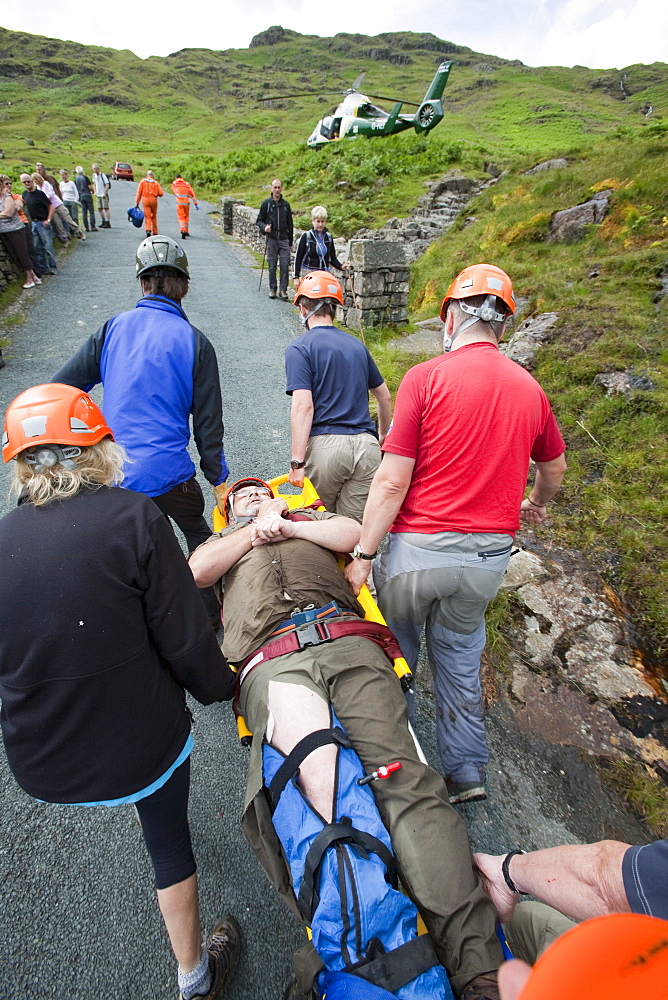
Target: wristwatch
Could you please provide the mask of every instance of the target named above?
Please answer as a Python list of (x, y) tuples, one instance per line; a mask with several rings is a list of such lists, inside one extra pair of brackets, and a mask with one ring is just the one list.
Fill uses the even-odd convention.
[(290, 464), (291, 469), (296, 470), (301, 469), (305, 467), (306, 463), (305, 461), (298, 461), (293, 459)]
[(353, 558), (356, 558), (364, 560), (371, 561), (377, 556), (377, 551), (372, 554), (368, 554), (362, 551), (360, 546), (358, 543), (353, 550)]

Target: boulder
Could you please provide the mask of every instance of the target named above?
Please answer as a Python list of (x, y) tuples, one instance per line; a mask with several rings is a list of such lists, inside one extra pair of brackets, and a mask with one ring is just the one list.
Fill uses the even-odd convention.
[(596, 194), (589, 201), (555, 213), (552, 217), (546, 241), (571, 243), (576, 242), (582, 235), (588, 225), (601, 223), (607, 213), (609, 198), (612, 192), (609, 188)]
[(568, 167), (568, 161), (564, 158), (556, 158), (544, 161), (524, 172), (527, 175), (532, 175), (555, 169), (559, 169)]
[(541, 343), (547, 338), (549, 331), (557, 321), (559, 315), (555, 312), (548, 312), (522, 322), (512, 335), (507, 343), (500, 346), (501, 352), (527, 369), (531, 367), (537, 350)]
[(620, 394), (623, 395), (628, 395), (635, 390), (650, 391), (655, 388), (654, 383), (648, 378), (644, 376), (637, 376), (631, 371), (627, 371), (622, 372), (600, 373), (594, 379), (594, 384), (600, 386), (606, 390), (606, 395), (611, 396)]

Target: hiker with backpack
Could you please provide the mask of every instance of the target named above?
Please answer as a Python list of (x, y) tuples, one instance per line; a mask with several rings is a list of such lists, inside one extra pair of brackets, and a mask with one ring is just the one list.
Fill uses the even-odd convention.
[(328, 270), (332, 267), (342, 270), (349, 270), (351, 266), (349, 260), (341, 264), (336, 255), (333, 237), (326, 228), (327, 210), (322, 206), (316, 206), (311, 210), (312, 227), (307, 232), (303, 233), (298, 244), (295, 259), (295, 282), (312, 270)]

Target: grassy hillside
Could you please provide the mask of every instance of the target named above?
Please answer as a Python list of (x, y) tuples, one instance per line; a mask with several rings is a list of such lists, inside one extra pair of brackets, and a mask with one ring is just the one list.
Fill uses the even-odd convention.
[[(364, 85), (369, 91), (420, 100), (441, 58), (452, 58), (455, 63), (445, 95), (446, 118), (429, 139), (458, 140), (503, 156), (524, 150), (541, 157), (558, 145), (587, 145), (592, 137), (641, 118), (645, 106), (653, 105), (655, 116), (665, 111), (668, 92), (668, 66), (632, 66), (620, 72), (558, 67), (532, 68), (494, 56), (480, 54), (429, 34), (395, 33), (373, 37), (345, 34), (322, 38), (273, 29), (255, 38), (254, 43), (278, 37), (276, 44), (254, 44), (243, 50), (186, 49), (166, 57), (137, 58), (132, 52), (93, 47), (0, 29), (0, 123), (5, 157), (11, 162), (28, 162), (37, 157), (142, 161), (176, 153), (219, 155), (305, 141), (316, 121), (337, 101), (324, 91), (344, 91), (362, 68), (368, 70)], [(322, 97), (288, 98), (262, 105), (258, 97), (321, 88)]]
[[(527, 177), (517, 168), (470, 204), (465, 214), (477, 220), (469, 225), (462, 219), (413, 266), (411, 285), (412, 316), (417, 319), (434, 315), (454, 274), (471, 260), (491, 260), (512, 274), (518, 294), (529, 299), (524, 316), (555, 310), (560, 316), (547, 345), (540, 350), (535, 374), (550, 396), (568, 444), (569, 472), (563, 490), (551, 511), (557, 541), (589, 555), (632, 608), (636, 621), (650, 638), (651, 654), (665, 658), (668, 648), (668, 617), (664, 592), (668, 573), (668, 374), (668, 187), (668, 124), (658, 123), (643, 130), (624, 131), (595, 143), (589, 151), (573, 154), (568, 168)], [(551, 213), (584, 201), (603, 188), (614, 190), (607, 218), (572, 245), (545, 242)], [(654, 389), (609, 397), (593, 380), (598, 373), (629, 370), (652, 383)], [(527, 158), (518, 168), (531, 166)]]

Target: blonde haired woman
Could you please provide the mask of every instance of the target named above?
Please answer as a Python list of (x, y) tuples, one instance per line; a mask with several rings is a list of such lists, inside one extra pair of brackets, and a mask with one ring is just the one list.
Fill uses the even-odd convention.
[(186, 561), (165, 517), (148, 496), (113, 487), (121, 480), (124, 455), (98, 407), (87, 394), (71, 386), (54, 383), (27, 389), (8, 406), (2, 445), (4, 462), (15, 460), (15, 484), (20, 504), (0, 521), (0, 690), (3, 738), (10, 770), (25, 792), (46, 803), (85, 806), (135, 804), (154, 870), (159, 905), (179, 967), (180, 996), (218, 998), (234, 971), (239, 948), (239, 930), (232, 916), (220, 922), (205, 947), (201, 943), (197, 885), (187, 814), (192, 740), (185, 690), (203, 704), (231, 698), (235, 680), (220, 651)]
[(325, 226), (327, 218), (327, 210), (322, 206), (316, 206), (311, 210), (312, 228), (301, 235), (295, 258), (295, 283), (311, 270), (328, 270), (332, 267), (342, 270), (348, 270), (351, 266), (349, 262), (341, 264), (336, 255), (333, 238)]

